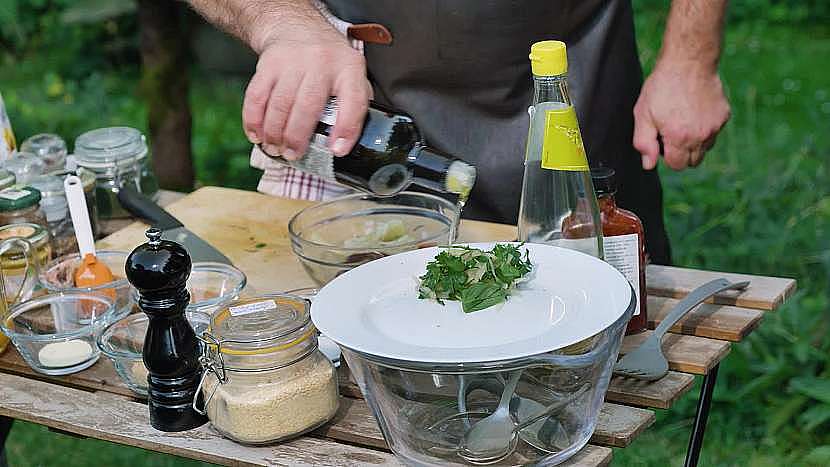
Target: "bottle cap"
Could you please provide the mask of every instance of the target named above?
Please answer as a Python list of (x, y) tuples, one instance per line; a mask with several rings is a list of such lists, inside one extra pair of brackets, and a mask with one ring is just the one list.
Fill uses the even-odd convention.
[(616, 193), (616, 186), (615, 173), (614, 169), (603, 167), (591, 168), (591, 175), (596, 195), (612, 195)]
[(532, 74), (538, 76), (553, 76), (565, 74), (568, 67), (567, 60), (566, 45), (564, 42), (551, 40), (537, 42), (532, 45), (529, 57), (531, 62)]

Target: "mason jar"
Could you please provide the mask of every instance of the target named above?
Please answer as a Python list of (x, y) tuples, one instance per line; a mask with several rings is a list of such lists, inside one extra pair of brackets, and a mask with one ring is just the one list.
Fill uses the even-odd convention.
[(19, 186), (0, 191), (0, 225), (23, 223), (35, 223), (47, 228), (47, 220), (45, 214), (40, 206), (41, 196), (40, 191), (29, 186)]
[(0, 169), (0, 190), (4, 190), (11, 187), (16, 184), (16, 179), (15, 174), (5, 169)]
[(21, 152), (27, 152), (35, 155), (44, 162), (44, 169), (46, 173), (52, 172), (65, 169), (67, 154), (67, 146), (65, 141), (59, 136), (55, 134), (41, 133), (30, 137), (22, 142), (20, 149)]
[(31, 181), (32, 186), (40, 191), (41, 195), (40, 206), (45, 215), (51, 239), (53, 254), (58, 257), (77, 251), (78, 247), (71, 218), (69, 214), (68, 205), (64, 185), (64, 177), (56, 175), (44, 175)]
[[(62, 170), (53, 172), (47, 175), (60, 177), (63, 181), (67, 175), (74, 175), (79, 177), (83, 188), (86, 205), (94, 238), (98, 239), (99, 229), (98, 223), (99, 223), (96, 193), (96, 177), (94, 172), (78, 167), (72, 170)], [(71, 217), (69, 219), (71, 223)]]
[(96, 178), (96, 195), (99, 219), (123, 218), (132, 216), (119, 203), (117, 196), (121, 188), (128, 187), (156, 200), (158, 193), (158, 184), (148, 165), (148, 149), (145, 138), (138, 130), (128, 127), (108, 127), (89, 131), (80, 135), (75, 141), (73, 158), (79, 167), (92, 171)]
[(9, 305), (30, 299), (38, 280), (38, 270), (50, 261), (52, 255), (48, 231), (41, 225), (29, 223), (23, 223), (0, 226), (0, 245), (10, 245), (0, 249), (0, 266), (4, 279), (4, 292)]
[(204, 402), (202, 409), (194, 401), (194, 408), (201, 413), (206, 413), (214, 428), (229, 439), (246, 444), (266, 444), (301, 435), (326, 423), (337, 411), (339, 399), (336, 372), (332, 363), (318, 349), (317, 332), (310, 320), (309, 302), (297, 296), (280, 294), (263, 296), (235, 301), (214, 315), (207, 331), (200, 336), (205, 344), (205, 355), (202, 360), (205, 370), (200, 384)]
[(45, 164), (39, 157), (34, 154), (25, 152), (17, 152), (4, 162), (4, 168), (14, 174), (16, 179), (16, 184), (27, 184), (31, 180), (46, 173)]

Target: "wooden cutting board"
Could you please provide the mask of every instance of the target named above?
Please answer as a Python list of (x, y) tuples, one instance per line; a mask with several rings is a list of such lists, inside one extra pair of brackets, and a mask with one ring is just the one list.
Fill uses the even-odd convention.
[[(188, 228), (225, 254), (248, 277), (249, 293), (262, 293), (277, 292), (315, 285), (305, 272), (291, 250), (287, 227), (288, 219), (312, 202), (274, 197), (254, 192), (215, 187), (204, 187), (165, 207)], [(469, 242), (484, 241), (502, 241), (516, 239), (516, 226), (488, 223), (464, 220), (461, 225), (460, 240)], [(98, 248), (129, 251), (145, 241), (144, 232), (148, 226), (141, 223), (135, 223), (97, 242)]]

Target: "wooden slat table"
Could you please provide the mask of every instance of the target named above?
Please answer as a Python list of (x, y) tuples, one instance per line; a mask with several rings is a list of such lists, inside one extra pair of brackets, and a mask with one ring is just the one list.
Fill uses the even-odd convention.
[[(103, 358), (90, 369), (64, 377), (41, 376), (29, 368), (13, 348), (0, 357), (0, 414), (38, 423), (62, 431), (225, 465), (401, 465), (390, 452), (375, 421), (345, 365), (340, 370), (341, 407), (335, 419), (309, 435), (288, 442), (266, 447), (246, 447), (226, 440), (208, 426), (182, 433), (166, 434), (150, 429), (146, 407), (116, 375), (110, 362)], [(654, 328), (677, 301), (693, 288), (714, 278), (724, 276), (732, 280), (750, 279), (753, 283), (744, 294), (725, 293), (698, 307), (672, 328), (663, 345), (673, 371), (653, 384), (622, 377), (613, 377), (591, 442), (565, 465), (598, 466), (610, 463), (614, 447), (626, 447), (654, 422), (654, 409), (668, 409), (693, 386), (695, 375), (705, 375), (701, 401), (705, 406), (697, 418), (690, 453), (699, 447), (718, 364), (728, 354), (732, 343), (739, 342), (757, 327), (764, 313), (779, 306), (795, 289), (795, 280), (719, 273), (671, 267), (651, 266), (647, 267), (649, 327)], [(168, 192), (162, 194), (160, 204), (169, 204), (169, 210), (188, 227), (224, 252), (248, 277), (252, 293), (295, 289), (313, 285), (290, 250), (286, 224), (289, 217), (310, 203), (269, 197), (254, 193), (207, 186), (185, 197)], [(130, 250), (144, 241), (144, 224), (119, 221), (104, 228), (123, 227), (98, 243), (100, 248)], [(515, 238), (514, 226), (464, 221), (461, 230), (461, 241), (503, 241)], [(649, 332), (625, 338), (622, 352), (633, 349)], [(696, 464), (696, 457), (686, 460)]]

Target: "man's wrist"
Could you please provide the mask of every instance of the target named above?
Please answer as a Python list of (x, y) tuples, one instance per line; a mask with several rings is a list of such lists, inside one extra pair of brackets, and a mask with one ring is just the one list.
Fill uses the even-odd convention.
[(312, 5), (305, 1), (298, 1), (291, 10), (262, 15), (257, 18), (255, 27), (251, 35), (250, 45), (257, 54), (261, 54), (264, 50), (275, 43), (282, 42), (321, 43), (340, 43), (347, 44), (346, 39), (332, 26), (326, 20)]
[(681, 54), (667, 54), (661, 53), (656, 62), (654, 68), (654, 72), (665, 72), (686, 75), (693, 77), (710, 77), (718, 74), (718, 63), (717, 59), (703, 60), (697, 58), (685, 56)]

